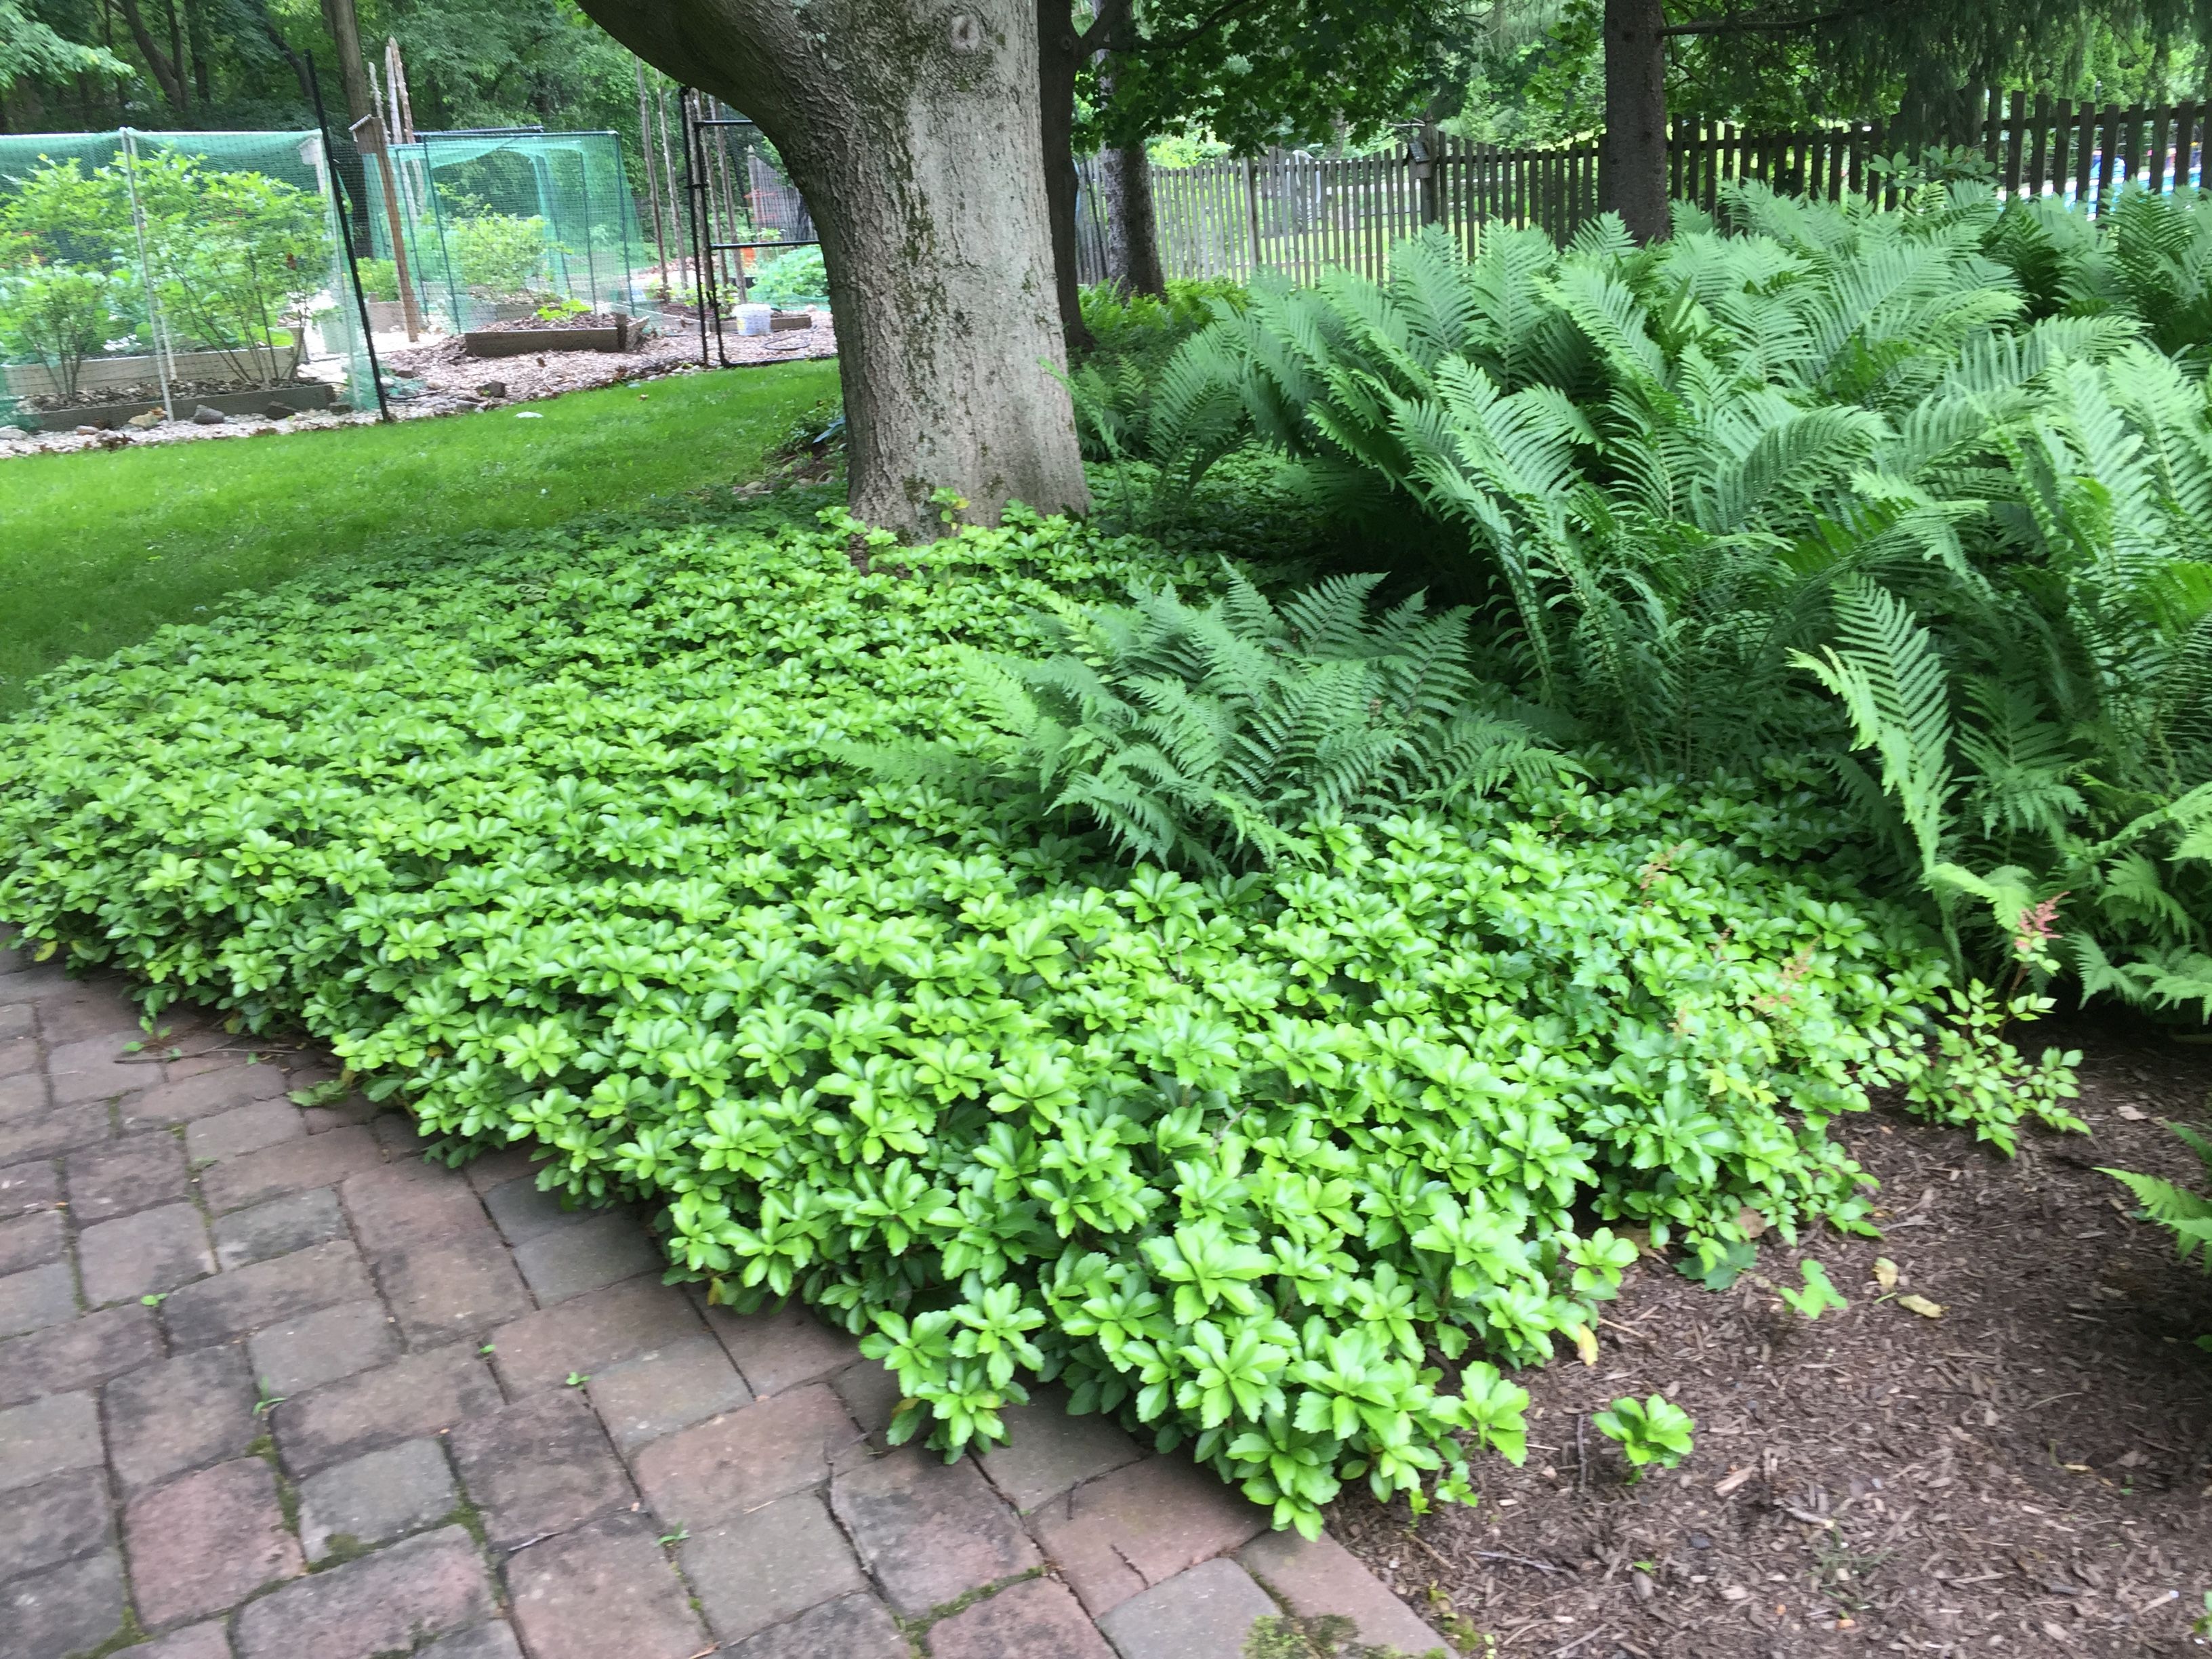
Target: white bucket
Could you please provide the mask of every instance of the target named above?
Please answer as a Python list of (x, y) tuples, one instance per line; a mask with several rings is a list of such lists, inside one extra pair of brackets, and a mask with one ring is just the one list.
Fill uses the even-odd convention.
[(772, 307), (767, 304), (749, 304), (735, 306), (732, 313), (738, 326), (738, 332), (744, 336), (766, 335), (771, 331)]

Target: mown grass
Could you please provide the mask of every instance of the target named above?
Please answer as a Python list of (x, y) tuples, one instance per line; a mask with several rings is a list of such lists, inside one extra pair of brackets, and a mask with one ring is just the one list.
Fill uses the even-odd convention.
[[(634, 510), (753, 475), (802, 411), (836, 393), (836, 363), (811, 362), (675, 377), (448, 419), (0, 462), (0, 713), (24, 704), (30, 678), (75, 655), (100, 655), (213, 608), (227, 592), (261, 589), (313, 567), (418, 537), (530, 528), (605, 510)], [(520, 409), (541, 410), (542, 419), (517, 419)]]

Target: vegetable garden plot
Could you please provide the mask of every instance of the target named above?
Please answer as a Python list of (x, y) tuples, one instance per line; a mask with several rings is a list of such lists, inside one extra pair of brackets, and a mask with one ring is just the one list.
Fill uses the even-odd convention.
[(400, 273), (393, 252), (393, 225), (424, 320), (453, 333), (562, 313), (641, 313), (653, 265), (650, 247), (641, 236), (618, 142), (611, 132), (427, 132), (389, 148), (389, 175), (372, 155), (365, 169), (373, 258), (362, 261), (362, 277), (379, 330), (402, 326)]
[(0, 418), (20, 425), (66, 428), (147, 416), (188, 416), (198, 404), (316, 407), (368, 387), (368, 368), (343, 264), (321, 137), (314, 132), (151, 134), (125, 128), (114, 133), (0, 137)]

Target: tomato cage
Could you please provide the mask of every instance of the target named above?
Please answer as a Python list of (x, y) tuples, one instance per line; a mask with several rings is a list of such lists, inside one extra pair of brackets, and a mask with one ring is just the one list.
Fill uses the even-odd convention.
[(0, 423), (64, 432), (83, 425), (149, 427), (167, 420), (286, 416), (306, 410), (374, 404), (373, 380), (343, 252), (325, 147), (319, 132), (153, 132), (125, 128), (103, 133), (0, 135)]
[(640, 231), (618, 140), (613, 133), (501, 130), (421, 132), (379, 151), (372, 139), (362, 149), (367, 227), (372, 255), (358, 264), (375, 331), (459, 333), (537, 319), (638, 315), (647, 308), (652, 259)]

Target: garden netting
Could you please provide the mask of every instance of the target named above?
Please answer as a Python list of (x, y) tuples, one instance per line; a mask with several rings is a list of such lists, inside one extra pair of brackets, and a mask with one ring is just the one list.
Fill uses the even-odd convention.
[(426, 325), (457, 331), (529, 318), (549, 309), (637, 314), (645, 309), (654, 256), (640, 230), (617, 138), (612, 133), (502, 131), (419, 133), (413, 142), (392, 144), (386, 158), (364, 153), (368, 234), (374, 258), (362, 265), (374, 325), (380, 330), (404, 325), (394, 231)]
[(0, 422), (52, 428), (143, 417), (186, 418), (205, 403), (232, 415), (373, 402), (370, 370), (342, 250), (323, 140), (318, 132), (153, 132), (126, 129), (99, 133), (0, 136)]

